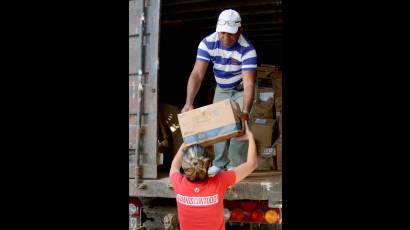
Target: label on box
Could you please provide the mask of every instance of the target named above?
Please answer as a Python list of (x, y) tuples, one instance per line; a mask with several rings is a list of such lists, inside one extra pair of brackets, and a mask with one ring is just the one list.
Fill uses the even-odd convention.
[(187, 136), (183, 138), (185, 144), (189, 144), (193, 143), (212, 138), (236, 132), (241, 131), (241, 123), (239, 122), (237, 123), (236, 123), (217, 128), (205, 132), (201, 132), (193, 135)]
[(274, 97), (274, 93), (272, 92), (263, 92), (259, 93), (259, 98), (260, 100), (265, 102), (269, 100), (269, 99)]
[(265, 158), (268, 158), (276, 155), (276, 152), (274, 148), (270, 147), (264, 147), (266, 148), (262, 148), (259, 153), (260, 153), (261, 156)]
[(256, 118), (254, 123), (257, 124), (266, 124), (267, 123), (267, 119), (257, 118)]

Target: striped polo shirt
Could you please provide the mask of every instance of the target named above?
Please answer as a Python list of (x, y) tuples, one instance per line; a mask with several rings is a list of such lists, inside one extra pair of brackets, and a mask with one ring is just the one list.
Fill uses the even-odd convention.
[(199, 44), (196, 59), (208, 62), (211, 60), (214, 64), (213, 69), (215, 79), (219, 87), (223, 89), (230, 89), (235, 87), (242, 82), (242, 70), (256, 70), (257, 66), (257, 54), (251, 42), (241, 34), (236, 43), (231, 48), (223, 48), (223, 44), (218, 41), (218, 33), (214, 31), (214, 33), (204, 38)]

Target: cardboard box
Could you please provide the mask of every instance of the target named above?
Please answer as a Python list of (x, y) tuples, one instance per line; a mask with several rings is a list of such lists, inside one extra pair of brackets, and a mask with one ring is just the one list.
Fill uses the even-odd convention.
[(282, 97), (280, 96), (275, 96), (275, 111), (280, 112), (282, 111)]
[(275, 169), (275, 166), (273, 157), (267, 158), (265, 158), (258, 156), (257, 160), (258, 162), (258, 166), (256, 170), (257, 171), (271, 171)]
[(274, 156), (275, 156), (276, 152), (274, 148), (275, 147), (269, 146), (267, 146), (257, 145), (258, 156), (262, 157), (263, 158), (270, 158)]
[(274, 162), (275, 158), (274, 157), (275, 151), (274, 147), (270, 146), (266, 147), (266, 146), (257, 145), (258, 157), (257, 156), (258, 164), (257, 171), (270, 171), (275, 170), (276, 166), (276, 165)]
[(275, 145), (276, 159), (276, 168), (278, 171), (282, 171), (282, 143), (278, 143), (280, 144)]
[(257, 78), (256, 81), (256, 86), (259, 88), (271, 88), (273, 87), (272, 78)]
[(272, 146), (274, 151), (274, 155), (276, 170), (281, 171), (282, 171), (282, 135), (280, 135), (275, 141), (273, 145)]
[(272, 119), (274, 118), (273, 114), (274, 98), (274, 93), (273, 88), (258, 87), (257, 90), (256, 96), (256, 100), (253, 106), (252, 115), (252, 117), (257, 118), (263, 118)]
[(280, 70), (276, 69), (275, 71), (271, 72), (271, 78), (276, 79), (282, 79), (282, 70)]
[(184, 113), (178, 114), (178, 119), (183, 139), (186, 145), (201, 144), (204, 146), (208, 146), (221, 141), (236, 137), (242, 131), (242, 127), (240, 117), (240, 108), (238, 104), (230, 99), (228, 99), (195, 109)]
[(261, 64), (263, 65), (258, 66), (257, 69), (257, 78), (270, 78), (270, 76), (273, 72), (277, 71), (277, 67), (276, 67), (273, 65)]
[(272, 140), (273, 128), (276, 120), (272, 119), (254, 118), (252, 121), (251, 130), (255, 138), (256, 144), (265, 147), (271, 146), (272, 144)]
[(271, 68), (275, 70), (279, 69), (278, 68), (277, 66), (270, 64), (260, 64), (259, 68), (260, 67), (266, 67)]
[(270, 76), (273, 71), (273, 69), (272, 68), (264, 67), (257, 67), (257, 78), (270, 78)]
[(276, 119), (278, 126), (279, 135), (283, 134), (282, 133), (282, 113), (280, 112), (276, 112)]
[(263, 103), (267, 103), (273, 101), (275, 93), (273, 88), (269, 87), (258, 87), (257, 90), (257, 99), (256, 97), (257, 102)]
[(252, 117), (254, 118), (258, 118), (273, 119), (273, 102), (269, 103), (258, 103), (258, 102), (253, 105)]
[(271, 74), (272, 84), (275, 93), (274, 98), (275, 96), (274, 102), (275, 100), (275, 108), (276, 112), (281, 112), (282, 110), (282, 71), (278, 71)]

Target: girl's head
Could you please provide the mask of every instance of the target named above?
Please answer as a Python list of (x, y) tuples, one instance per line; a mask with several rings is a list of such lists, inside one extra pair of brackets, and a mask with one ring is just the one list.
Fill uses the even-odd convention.
[(208, 178), (207, 172), (212, 162), (213, 158), (209, 151), (199, 144), (195, 144), (188, 147), (186, 149), (183, 156), (182, 168), (186, 177), (191, 181), (200, 181), (204, 180)]

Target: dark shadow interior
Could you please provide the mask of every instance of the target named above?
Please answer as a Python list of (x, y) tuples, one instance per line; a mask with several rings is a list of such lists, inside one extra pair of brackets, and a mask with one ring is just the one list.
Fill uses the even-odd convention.
[[(282, 67), (282, 32), (281, 1), (273, 0), (236, 1), (208, 0), (163, 0), (161, 9), (160, 50), (159, 91), (159, 103), (167, 103), (182, 108), (185, 103), (187, 81), (194, 64), (196, 56), (197, 47), (200, 41), (206, 36), (215, 31), (216, 22), (219, 14), (222, 10), (231, 8), (238, 11), (241, 16), (244, 29), (244, 33), (251, 41), (256, 49), (258, 57), (258, 65), (263, 64), (271, 64)], [(212, 65), (210, 63), (206, 77), (195, 100), (195, 107), (201, 106), (212, 103), (214, 89), (216, 84), (212, 72)]]

